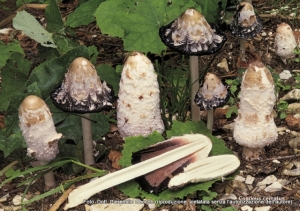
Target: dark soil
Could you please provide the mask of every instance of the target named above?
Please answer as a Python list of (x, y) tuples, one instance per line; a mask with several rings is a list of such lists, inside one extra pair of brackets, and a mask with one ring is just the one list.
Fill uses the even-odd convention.
[[(268, 193), (264, 191), (255, 192), (243, 184), (235, 185), (232, 181), (218, 182), (213, 186), (212, 191), (219, 193), (218, 199), (226, 193), (233, 193), (238, 197), (243, 195), (244, 188), (249, 196), (258, 197), (283, 197), (287, 200), (294, 200), (294, 205), (272, 204), (270, 209), (275, 211), (284, 210), (294, 211), (299, 209), (300, 195), (299, 189), (300, 187), (298, 177), (291, 177), (280, 174), (284, 168), (285, 162), (300, 161), (299, 157), (288, 144), (289, 140), (295, 137), (291, 134), (285, 133), (278, 137), (277, 142), (265, 148), (265, 154), (262, 160), (252, 162), (241, 159), (241, 165), (239, 169), (240, 175), (250, 175), (256, 178), (253, 187), (260, 181), (269, 175), (273, 175), (278, 178), (290, 180), (290, 183), (280, 191), (272, 193)], [(282, 22), (286, 22), (291, 25), (293, 29), (300, 28), (300, 23), (299, 19), (293, 20), (284, 15), (266, 16), (261, 17), (264, 26), (263, 31), (266, 32), (266, 36), (259, 35), (257, 38), (247, 41), (247, 59), (260, 59), (265, 64), (273, 68), (275, 72), (280, 73), (283, 69), (291, 70), (300, 69), (300, 64), (292, 61), (285, 63), (274, 53), (272, 40), (274, 37), (276, 26)], [(80, 40), (87, 45), (95, 45), (98, 49), (100, 53), (96, 64), (108, 64), (115, 66), (123, 63), (127, 53), (123, 50), (121, 39), (110, 37), (102, 34), (94, 22), (87, 27), (75, 29)], [(227, 25), (223, 24), (221, 25), (227, 36), (227, 41), (222, 49), (215, 58), (209, 70), (224, 79), (235, 79), (238, 75), (239, 40), (234, 36), (230, 32)], [(220, 125), (216, 123), (213, 134), (219, 136), (225, 141), (227, 146), (241, 158), (242, 147), (233, 140), (231, 132), (226, 132), (220, 128), (222, 125), (227, 124), (233, 121), (235, 117), (234, 115), (229, 119), (224, 119)], [(0, 189), (0, 197), (6, 194), (10, 194), (7, 201), (0, 203), (0, 208), (10, 206), (13, 197), (18, 194), (21, 195), (24, 191), (24, 186), (18, 187), (19, 182), (21, 182), (23, 178), (17, 178)], [(106, 135), (105, 140), (97, 140), (104, 145), (110, 150), (122, 151), (123, 140), (119, 135), (115, 125), (111, 124), (110, 132)], [(41, 211), (48, 210), (57, 201), (61, 194), (55, 194), (26, 206), (27, 210), (37, 210)], [(93, 196), (94, 199), (111, 199), (122, 200), (128, 198), (116, 188), (111, 188)], [(34, 50), (36, 43), (28, 38), (23, 38), (22, 43), (27, 57), (39, 64), (41, 61), (37, 60), (35, 56), (38, 52)], [(1, 3), (0, 12), (0, 20), (2, 20), (10, 15), (16, 9), (14, 1), (9, 0)], [(258, 1), (253, 1), (256, 9), (259, 14), (267, 14), (266, 11), (270, 11), (273, 7), (275, 0)], [(28, 192), (28, 197), (41, 194), (45, 191), (42, 177), (31, 185)], [(106, 153), (97, 162), (96, 167), (102, 169), (110, 171), (115, 171)], [(15, 160), (17, 158), (12, 156), (4, 158), (3, 153), (0, 151), (0, 170)], [(173, 211), (178, 210), (193, 210), (180, 205), (163, 205), (158, 210), (165, 208)], [(217, 64), (220, 63), (223, 58), (227, 59), (229, 66), (229, 72), (224, 72), (217, 68)], [(61, 3), (61, 10), (68, 13), (74, 9), (76, 5), (73, 3)], [(55, 174), (58, 184), (68, 179), (60, 168)], [(204, 67), (213, 56), (201, 56), (199, 63), (200, 67)], [(180, 55), (172, 51), (166, 60), (176, 61)], [(38, 18), (43, 17), (43, 11), (30, 10), (30, 12)], [(18, 168), (23, 169), (31, 168), (29, 162), (19, 163)], [(276, 117), (276, 123), (278, 127), (286, 126), (286, 122)], [(84, 204), (70, 210), (85, 210)], [(0, 128), (3, 128), (3, 114), (0, 114)], [(275, 164), (271, 161), (275, 159), (279, 160), (280, 164)], [(222, 210), (214, 204), (210, 206), (217, 210)], [(5, 176), (0, 174), (0, 181), (5, 180)], [(283, 5), (288, 2), (283, 1), (276, 1)], [(25, 151), (20, 150), (19, 154), (25, 154)], [(91, 36), (97, 34), (97, 39)], [(196, 195), (189, 198), (196, 199)], [(285, 93), (281, 92), (279, 98)], [(155, 58), (155, 55), (148, 55)], [(149, 210), (147, 207), (143, 210)], [(290, 14), (287, 10), (286, 14)], [(272, 35), (268, 34), (272, 31)]]

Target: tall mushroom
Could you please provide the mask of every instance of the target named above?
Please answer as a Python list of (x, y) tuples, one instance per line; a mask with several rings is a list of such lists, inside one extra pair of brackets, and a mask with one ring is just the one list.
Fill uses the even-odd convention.
[(205, 19), (203, 15), (196, 10), (192, 9), (188, 9), (178, 17), (178, 18), (167, 25), (160, 28), (159, 33), (162, 41), (169, 47), (182, 53), (190, 56), (190, 66), (191, 72), (190, 76), (191, 84), (191, 96), (192, 118), (193, 121), (200, 121), (200, 113), (199, 109), (195, 103), (194, 105), (194, 98), (199, 88), (199, 78), (198, 55), (204, 55), (213, 54), (220, 50), (226, 40), (226, 35), (221, 33), (211, 26), (209, 24)]
[(275, 38), (274, 42), (274, 46), (276, 54), (286, 63), (286, 59), (292, 58), (296, 55), (295, 54), (294, 50), (297, 46), (296, 40), (292, 29), (289, 25), (283, 22), (277, 26)]
[[(58, 140), (61, 138), (62, 134), (56, 132), (52, 116), (48, 107), (44, 101), (40, 98), (34, 95), (30, 95), (25, 98), (21, 104), (19, 108), (19, 115), (20, 127), (22, 131), (23, 136), (25, 139), (28, 147), (27, 150), (27, 155), (34, 158), (38, 161), (38, 165), (44, 165), (55, 158), (59, 151), (58, 148)], [(55, 179), (52, 170), (44, 175), (45, 185), (47, 189), (55, 186)]]
[(251, 3), (245, 2), (241, 2), (241, 3), (237, 5), (236, 12), (234, 17), (234, 21), (230, 24), (230, 28), (231, 28), (233, 34), (240, 38), (240, 57), (242, 61), (246, 61), (245, 55), (246, 43), (246, 39), (254, 37), (257, 34), (261, 32), (262, 28), (262, 24), (260, 20), (256, 17), (253, 6), (252, 7)]
[(154, 68), (151, 62), (144, 54), (137, 52), (133, 52), (128, 57), (124, 65), (122, 72), (118, 97), (117, 112), (118, 128), (122, 137), (143, 135), (146, 136), (150, 134), (154, 131), (163, 132), (165, 128), (160, 114), (159, 89), (157, 78)]
[(264, 152), (264, 146), (268, 145), (276, 141), (278, 135), (276, 126), (274, 122), (272, 111), (276, 100), (273, 79), (269, 70), (260, 62), (257, 61), (250, 64), (248, 68), (244, 74), (241, 86), (239, 109), (238, 110), (238, 116), (235, 120), (233, 136), (237, 143), (243, 146), (243, 157), (247, 160), (253, 160), (260, 159), (260, 155)]
[(221, 81), (216, 75), (211, 73), (207, 73), (205, 77), (205, 79), (204, 83), (202, 87), (196, 95), (194, 100), (197, 105), (202, 109), (208, 110), (207, 111), (207, 127), (212, 133), (213, 125), (213, 120), (214, 114), (213, 109), (221, 106), (225, 104), (229, 98), (230, 97), (230, 93), (228, 91), (228, 87), (224, 86)]
[(112, 89), (104, 82), (102, 83), (99, 76), (98, 76), (95, 68), (90, 61), (82, 57), (79, 57), (74, 60), (69, 67), (68, 71), (65, 75), (65, 79), (61, 85), (52, 91), (51, 96), (53, 103), (59, 108), (65, 111), (70, 112), (74, 112), (81, 113), (82, 132), (83, 136), (85, 164), (90, 165), (95, 163), (93, 149), (92, 130), (90, 118), (90, 112), (98, 112), (104, 109), (112, 106), (111, 102), (112, 100)]

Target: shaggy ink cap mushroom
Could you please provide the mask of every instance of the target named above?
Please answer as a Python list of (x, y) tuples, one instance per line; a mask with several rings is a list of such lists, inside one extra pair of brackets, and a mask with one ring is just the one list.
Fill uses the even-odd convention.
[(231, 31), (232, 29), (232, 34), (236, 35), (240, 38), (245, 39), (254, 37), (257, 34), (261, 32), (262, 28), (262, 24), (260, 20), (256, 17), (253, 6), (250, 3), (246, 2), (242, 2), (238, 5), (237, 6), (236, 11), (233, 22), (230, 25)]
[(95, 68), (90, 61), (82, 57), (79, 57), (74, 60), (69, 67), (64, 80), (62, 84), (52, 91), (51, 96), (54, 104), (59, 108), (65, 111), (68, 111), (82, 113), (98, 112), (104, 109), (112, 106), (111, 102), (112, 100), (113, 92), (112, 87), (105, 82), (102, 83), (99, 77)]
[(230, 97), (230, 93), (228, 91), (228, 86), (223, 85), (221, 81), (216, 75), (211, 73), (207, 73), (205, 77), (205, 79), (204, 83), (202, 87), (196, 95), (194, 100), (197, 105), (202, 109), (209, 110), (219, 107), (225, 104), (229, 98)]
[(182, 53), (189, 55), (206, 55), (215, 53), (221, 49), (226, 40), (226, 35), (220, 32), (206, 21), (203, 15), (196, 10), (192, 9), (188, 9), (183, 13), (175, 20), (169, 24), (160, 28), (159, 34), (163, 43), (167, 46)]
[(52, 116), (48, 107), (42, 99), (34, 95), (30, 95), (25, 98), (21, 104), (19, 108), (19, 115), (20, 127), (22, 131), (23, 137), (24, 137), (28, 147), (27, 150), (27, 155), (34, 158), (39, 161), (48, 162), (55, 158), (59, 151), (57, 141), (61, 138), (62, 134), (56, 132)]

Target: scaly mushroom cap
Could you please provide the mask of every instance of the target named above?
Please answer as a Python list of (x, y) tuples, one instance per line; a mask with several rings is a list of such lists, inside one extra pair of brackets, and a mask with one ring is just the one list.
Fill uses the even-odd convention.
[(34, 95), (30, 95), (24, 99), (19, 108), (19, 113), (20, 127), (22, 131), (23, 136), (25, 139), (28, 147), (27, 152), (28, 156), (30, 156), (40, 161), (49, 161), (55, 158), (58, 153), (58, 145), (57, 141), (61, 138), (62, 134), (56, 132), (53, 121), (50, 111), (48, 107), (42, 99)]
[(230, 96), (230, 94), (227, 89), (229, 88), (225, 86), (224, 86), (219, 78), (215, 75), (211, 73), (207, 73), (205, 77), (205, 79), (204, 83), (202, 87), (196, 95), (194, 100), (201, 109), (210, 110), (223, 105), (226, 103)]
[(276, 100), (275, 95), (273, 79), (269, 70), (260, 62), (254, 62), (249, 65), (249, 67), (244, 74), (241, 87), (239, 108), (238, 111), (238, 116), (235, 120), (233, 136), (237, 143), (248, 148), (261, 148), (276, 141), (278, 135), (276, 125), (275, 125), (272, 113)]
[(256, 34), (260, 33), (262, 29), (262, 25), (261, 21), (257, 18), (254, 12), (253, 6), (249, 3), (245, 2), (241, 2), (238, 6), (237, 4), (236, 12), (234, 17), (234, 21), (230, 24), (230, 28), (231, 28), (233, 34), (235, 34), (240, 38), (244, 39), (245, 38), (251, 38), (255, 36)]
[(295, 55), (294, 49), (297, 45), (296, 41), (292, 28), (287, 24), (283, 22), (277, 27), (276, 32), (274, 43), (274, 46), (276, 54), (283, 59), (288, 59), (294, 57)]
[(62, 84), (51, 93), (51, 97), (55, 105), (61, 109), (65, 111), (70, 111), (82, 113), (96, 112), (100, 111), (105, 108), (111, 106), (112, 97), (113, 93), (112, 89), (105, 82), (101, 83), (100, 77), (98, 76), (95, 68), (90, 61), (84, 58), (80, 57), (74, 60), (69, 67), (64, 80)]
[(164, 125), (161, 118), (159, 96), (159, 88), (157, 80), (157, 76), (154, 71), (154, 68), (151, 62), (143, 53), (133, 52), (127, 59), (123, 68), (120, 83), (119, 95), (117, 110), (118, 129), (122, 137), (142, 135), (146, 136), (150, 134), (154, 131), (157, 131), (161, 133), (164, 131)]
[(160, 28), (159, 33), (163, 43), (169, 47), (182, 53), (190, 55), (203, 55), (212, 54), (216, 52), (222, 48), (222, 46), (226, 40), (226, 35), (215, 31), (217, 30), (212, 28), (205, 19), (203, 15), (197, 11), (193, 9), (188, 9), (179, 17), (175, 20), (169, 24)]

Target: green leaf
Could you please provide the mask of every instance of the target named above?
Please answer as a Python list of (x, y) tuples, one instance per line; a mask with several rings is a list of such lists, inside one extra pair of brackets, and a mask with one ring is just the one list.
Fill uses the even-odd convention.
[(54, 42), (52, 38), (53, 34), (44, 29), (36, 19), (30, 14), (24, 10), (25, 11), (17, 12), (16, 18), (13, 18), (13, 27), (18, 30), (22, 30), (26, 35), (38, 42), (42, 45), (46, 47), (50, 47), (55, 48), (57, 47)]
[[(56, 113), (52, 116), (62, 115), (64, 116), (64, 120), (58, 124), (57, 124), (56, 130), (61, 133), (68, 139), (74, 140), (76, 144), (77, 143), (82, 139), (81, 118), (79, 114), (71, 114), (65, 115), (65, 113)], [(92, 126), (92, 130), (93, 138), (98, 140), (109, 131), (109, 123), (106, 117), (101, 113), (91, 113)], [(59, 117), (54, 117), (57, 118)]]
[(200, 6), (202, 10), (202, 14), (204, 15), (206, 20), (211, 23), (216, 23), (220, 18), (220, 13), (221, 11), (225, 11), (227, 2), (227, 0), (193, 0)]
[(173, 121), (172, 129), (168, 131), (166, 131), (167, 134), (167, 138), (171, 138), (173, 136), (180, 136), (184, 134), (198, 133), (201, 134), (205, 135), (211, 139), (213, 147), (210, 153), (210, 156), (225, 154), (232, 154), (232, 151), (225, 146), (225, 142), (223, 140), (219, 139), (214, 136), (212, 136), (210, 132), (202, 121), (197, 122), (187, 121), (185, 122)]
[(77, 40), (67, 38), (66, 36), (54, 34), (53, 39), (55, 42), (57, 46), (57, 50), (61, 56), (62, 55), (63, 55), (68, 51), (78, 46), (79, 46), (79, 44)]
[(96, 46), (92, 45), (93, 46), (89, 46), (88, 49), (89, 55), (89, 59), (92, 64), (95, 64), (96, 63), (99, 52)]
[(23, 49), (21, 47), (18, 41), (14, 40), (5, 45), (3, 41), (1, 39), (0, 42), (0, 68), (4, 66), (5, 66), (6, 62), (10, 57), (13, 52), (17, 52), (23, 55), (24, 55)]
[(238, 114), (238, 107), (235, 105), (232, 106), (231, 105), (226, 113), (226, 118), (231, 118), (231, 117), (233, 113)]
[[(47, 21), (47, 25), (46, 30), (48, 30), (50, 32), (60, 32), (63, 28), (63, 22), (62, 20), (60, 11), (58, 6), (55, 0), (50, 0), (50, 5), (46, 7), (45, 12), (45, 17)], [(57, 46), (59, 45), (58, 43)]]
[(96, 20), (103, 34), (108, 34), (122, 38), (124, 42), (124, 50), (131, 51), (150, 52), (160, 54), (162, 50), (166, 50), (166, 46), (162, 43), (158, 33), (160, 27), (169, 23), (175, 19), (188, 8), (195, 6), (195, 4), (192, 0), (172, 1), (172, 4), (168, 4), (168, 1), (154, 0), (137, 1), (133, 0), (123, 1), (125, 0), (108, 0), (102, 3), (101, 3), (95, 13)]
[(22, 89), (26, 88), (25, 87), (25, 83), (27, 79), (30, 69), (30, 63), (28, 60), (24, 59), (22, 55), (18, 53), (13, 53), (10, 58), (7, 62), (5, 66), (2, 70), (1, 77), (2, 75), (2, 89), (0, 92), (0, 111), (5, 111), (8, 107), (12, 97), (18, 93), (22, 92)]
[(20, 131), (17, 133), (11, 134), (10, 136), (6, 137), (4, 134), (0, 133), (0, 150), (3, 151), (4, 155), (4, 158), (11, 154), (13, 151), (21, 147), (24, 147), (24, 143), (26, 145), (23, 138), (21, 131)]
[(64, 75), (67, 71), (67, 69), (74, 59), (78, 57), (83, 57), (88, 58), (88, 48), (82, 45), (75, 48), (69, 51), (62, 56), (54, 59), (48, 60), (41, 64), (33, 70), (26, 84), (27, 85), (37, 82), (38, 87), (41, 91), (43, 97), (41, 98), (45, 99), (49, 96), (50, 92), (64, 79)]
[(104, 1), (105, 0), (90, 0), (86, 2), (81, 4), (78, 8), (76, 8), (74, 12), (73, 12), (67, 16), (67, 20), (65, 23), (66, 26), (69, 26), (74, 28), (83, 25), (87, 25), (96, 19), (95, 18), (93, 15), (100, 4), (100, 3)]
[(151, 145), (155, 144), (164, 140), (163, 136), (159, 133), (155, 131), (153, 133), (146, 137), (140, 136), (133, 137), (129, 137), (125, 138), (125, 143), (123, 144), (123, 148), (122, 155), (123, 155), (120, 160), (119, 163), (123, 168), (131, 165), (131, 159), (132, 153), (148, 147)]
[(119, 89), (120, 75), (117, 74), (115, 70), (115, 69), (108, 65), (104, 64), (105, 65), (100, 65), (96, 67), (97, 73), (99, 76), (101, 80), (105, 81), (110, 85), (112, 86), (114, 91), (114, 95), (117, 96), (119, 91)]

